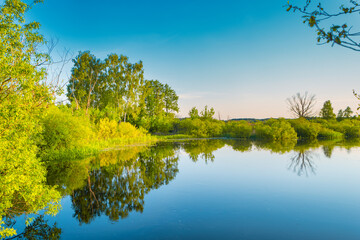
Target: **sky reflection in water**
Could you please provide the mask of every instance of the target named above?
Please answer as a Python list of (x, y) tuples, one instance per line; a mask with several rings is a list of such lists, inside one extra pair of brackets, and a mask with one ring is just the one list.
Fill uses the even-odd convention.
[(360, 239), (360, 191), (357, 186), (360, 182), (360, 149), (349, 144), (328, 142), (323, 144), (277, 145), (236, 141), (208, 140), (162, 144), (148, 149), (139, 147), (115, 152), (105, 152), (98, 157), (82, 161), (49, 166), (49, 184), (60, 184), (64, 198), (62, 202), (63, 210), (53, 219), (62, 230), (61, 239), (209, 239)]

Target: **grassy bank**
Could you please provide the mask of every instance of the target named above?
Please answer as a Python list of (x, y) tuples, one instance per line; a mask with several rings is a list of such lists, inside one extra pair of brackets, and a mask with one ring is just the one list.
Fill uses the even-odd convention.
[(158, 138), (149, 134), (146, 130), (134, 126), (129, 123), (119, 123), (113, 120), (106, 118), (101, 119), (98, 123), (92, 123), (87, 116), (81, 115), (75, 115), (69, 111), (61, 109), (54, 106), (48, 110), (42, 121), (43, 132), (38, 137), (39, 157), (44, 161), (50, 161), (62, 159), (70, 160), (71, 159), (78, 159), (93, 155), (98, 153), (102, 150), (108, 148), (117, 148), (129, 145), (138, 144), (150, 144), (159, 140)]

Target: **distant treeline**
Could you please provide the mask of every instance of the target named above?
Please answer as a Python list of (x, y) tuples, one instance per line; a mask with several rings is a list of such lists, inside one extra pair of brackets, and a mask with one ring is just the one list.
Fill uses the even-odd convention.
[(240, 120), (221, 121), (213, 118), (215, 111), (211, 108), (206, 107), (201, 113), (194, 107), (189, 113), (189, 118), (178, 120), (174, 120), (172, 132), (176, 133), (189, 135), (191, 137), (224, 137), (248, 139), (257, 139), (273, 141), (296, 140), (301, 139), (305, 140), (324, 139), (360, 138), (360, 121), (358, 117), (346, 116), (342, 115), (335, 119), (335, 114), (330, 117), (323, 117), (307, 119), (303, 118), (293, 119), (283, 119), (285, 118), (250, 121)]

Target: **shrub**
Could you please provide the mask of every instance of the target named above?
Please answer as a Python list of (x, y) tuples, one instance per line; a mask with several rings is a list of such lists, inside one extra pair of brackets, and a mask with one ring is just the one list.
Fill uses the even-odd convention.
[(117, 137), (118, 133), (117, 129), (118, 127), (118, 123), (114, 120), (110, 120), (107, 118), (103, 118), (105, 119), (100, 119), (100, 121), (98, 125), (98, 135), (99, 139), (104, 139), (104, 140)]
[(250, 137), (252, 133), (252, 128), (251, 124), (245, 121), (230, 121), (226, 123), (224, 127), (224, 136), (228, 137), (237, 138), (250, 138)]
[(343, 128), (346, 130), (345, 131), (344, 133), (346, 138), (359, 138), (360, 136), (360, 126), (347, 126)]
[(222, 121), (211, 119), (211, 120), (209, 119), (204, 121), (207, 129), (207, 136), (212, 137), (217, 137), (222, 136), (225, 123)]
[(131, 124), (127, 122), (122, 122), (118, 124), (118, 132), (117, 137), (122, 138), (141, 138), (146, 136), (147, 134), (146, 130), (142, 128), (137, 128)]
[(223, 128), (225, 124), (223, 121), (220, 121), (211, 119), (192, 119), (188, 118), (188, 119), (181, 120), (179, 124), (180, 131), (181, 133), (191, 135), (197, 137), (212, 137), (221, 136), (223, 131)]
[(300, 119), (291, 120), (290, 122), (292, 126), (295, 130), (299, 139), (316, 139), (321, 129), (321, 125), (318, 123), (311, 122), (303, 118), (298, 118)]
[(290, 123), (283, 119), (271, 119), (265, 122), (257, 122), (255, 125), (255, 130), (256, 138), (265, 140), (280, 141), (297, 139), (297, 134), (294, 129), (291, 125)]
[(157, 116), (151, 121), (150, 126), (150, 131), (154, 133), (162, 133), (166, 134), (174, 130), (174, 117), (170, 116)]
[(77, 148), (85, 146), (90, 140), (94, 138), (94, 133), (91, 127), (90, 121), (85, 117), (77, 116), (73, 116), (70, 111), (62, 110), (55, 106), (51, 106), (47, 111), (45, 116), (42, 120), (42, 125), (43, 129), (42, 136), (42, 141), (40, 144), (41, 149), (46, 151), (49, 150), (59, 150), (69, 148)]
[(334, 131), (334, 130), (323, 127), (322, 127), (319, 132), (318, 134), (318, 138), (321, 139), (339, 139), (343, 137), (345, 135), (339, 132)]

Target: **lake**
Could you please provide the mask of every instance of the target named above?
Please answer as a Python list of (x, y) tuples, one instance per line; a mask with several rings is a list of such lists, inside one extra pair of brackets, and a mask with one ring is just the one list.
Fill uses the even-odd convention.
[[(190, 141), (159, 143), (153, 147), (136, 146), (115, 151), (102, 152), (98, 156), (79, 161), (60, 161), (48, 166), (48, 185), (59, 185), (59, 190), (63, 194), (62, 209), (55, 218), (47, 217), (46, 231), (65, 239), (288, 239), (360, 239), (360, 148), (358, 143), (342, 142), (284, 143), (262, 143), (233, 140), (194, 140)], [(18, 229), (23, 227), (19, 222)]]

